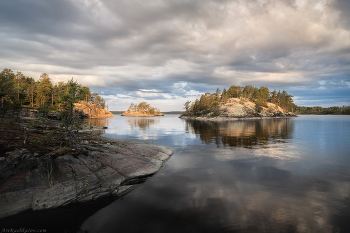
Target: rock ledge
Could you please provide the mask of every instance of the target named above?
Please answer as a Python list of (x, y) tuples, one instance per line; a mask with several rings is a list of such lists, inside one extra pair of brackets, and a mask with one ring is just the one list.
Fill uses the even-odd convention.
[(6, 153), (5, 157), (0, 156), (0, 201), (1, 205), (0, 212), (0, 218), (2, 218), (16, 214), (29, 209), (38, 210), (54, 208), (67, 205), (71, 203), (76, 203), (89, 201), (110, 195), (120, 196), (132, 190), (136, 185), (141, 183), (157, 172), (173, 153), (173, 151), (165, 147), (128, 141), (101, 137), (96, 140), (84, 143), (86, 153), (79, 154), (73, 149), (68, 149), (60, 156), (47, 154), (39, 157), (36, 153), (32, 154), (25, 149), (18, 149)]

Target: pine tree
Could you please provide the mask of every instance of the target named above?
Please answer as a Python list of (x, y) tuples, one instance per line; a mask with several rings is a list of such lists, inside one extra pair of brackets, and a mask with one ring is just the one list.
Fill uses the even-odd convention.
[(13, 98), (16, 91), (15, 88), (15, 77), (13, 72), (11, 69), (7, 69), (5, 68), (0, 74), (0, 97), (1, 101), (0, 106), (0, 117), (2, 113), (2, 109), (6, 103), (11, 101), (11, 97)]
[(48, 74), (44, 73), (40, 76), (39, 82), (38, 80), (37, 95), (37, 104), (38, 106), (42, 106), (45, 105), (46, 101), (50, 98), (51, 94), (52, 84)]

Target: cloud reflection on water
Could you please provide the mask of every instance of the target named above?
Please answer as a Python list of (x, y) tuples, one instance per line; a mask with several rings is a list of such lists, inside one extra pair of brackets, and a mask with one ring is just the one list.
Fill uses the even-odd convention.
[[(191, 122), (175, 118), (162, 118), (159, 123), (152, 125), (146, 133), (159, 138), (160, 145), (186, 145), (180, 148), (173, 146), (175, 153), (162, 170), (146, 182), (143, 187), (127, 195), (124, 200), (115, 202), (87, 220), (80, 229), (92, 232), (114, 232), (118, 231), (141, 232), (290, 232), (349, 232), (350, 176), (348, 167), (349, 159), (342, 154), (323, 152), (318, 143), (325, 143), (324, 147), (334, 152), (346, 150), (345, 143), (335, 144), (340, 146), (334, 150), (334, 142), (347, 140), (345, 133), (341, 139), (337, 137), (325, 140), (319, 139), (320, 127), (328, 127), (328, 136), (337, 134), (341, 128), (336, 128), (334, 120), (314, 125), (310, 123), (304, 124), (305, 118), (248, 121), (241, 121), (217, 123)], [(144, 131), (138, 128), (134, 135), (145, 135)], [(130, 125), (126, 125), (124, 129), (127, 134)], [(343, 131), (349, 130), (347, 125)]]
[(130, 124), (129, 125), (131, 130), (136, 129), (146, 130), (147, 129), (151, 126), (158, 123), (159, 121), (159, 119), (152, 119), (145, 118), (141, 119), (131, 119), (126, 121)]
[[(350, 195), (349, 182), (333, 181), (315, 178), (308, 176), (299, 176), (290, 171), (268, 165), (270, 161), (266, 159), (258, 163), (254, 160), (234, 160), (223, 162), (212, 160), (207, 156), (202, 156), (202, 169), (187, 168), (175, 174), (174, 180), (182, 180), (182, 184), (187, 183), (180, 188), (189, 195), (185, 198), (182, 198), (175, 208), (169, 205), (167, 210), (176, 212), (179, 224), (189, 218), (193, 219), (192, 226), (208, 224), (209, 229), (214, 226), (231, 231), (238, 230), (246, 232), (335, 232), (334, 221), (336, 215), (346, 207), (342, 204)], [(207, 219), (209, 223), (196, 222), (196, 217), (201, 216), (202, 219)], [(184, 179), (182, 174), (186, 174), (193, 179)], [(179, 186), (171, 189), (180, 189)]]

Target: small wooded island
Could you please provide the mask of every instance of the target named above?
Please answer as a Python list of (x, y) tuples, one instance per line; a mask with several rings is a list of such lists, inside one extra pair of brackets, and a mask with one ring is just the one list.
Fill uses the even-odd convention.
[(226, 92), (226, 88), (221, 92), (218, 87), (214, 94), (208, 93), (204, 94), (192, 104), (189, 100), (185, 104), (185, 112), (179, 117), (186, 119), (206, 120), (215, 121), (230, 120), (259, 118), (266, 117), (295, 117), (296, 115), (292, 113), (296, 106), (293, 102), (292, 96), (285, 91), (280, 92), (275, 90), (271, 93), (267, 87), (260, 87), (259, 89), (250, 85), (243, 87), (232, 85)]
[(145, 102), (142, 102), (137, 105), (132, 103), (131, 104), (127, 111), (126, 111), (120, 116), (138, 117), (158, 116), (164, 116), (157, 107), (156, 109)]

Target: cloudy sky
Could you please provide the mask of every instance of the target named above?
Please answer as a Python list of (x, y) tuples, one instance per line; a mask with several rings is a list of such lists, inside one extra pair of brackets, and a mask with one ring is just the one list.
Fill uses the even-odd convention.
[(72, 77), (82, 84), (87, 85), (105, 98), (111, 110), (126, 110), (131, 102), (137, 103), (145, 100), (162, 111), (181, 110), (186, 100), (193, 100), (206, 92), (214, 93), (217, 87), (221, 89), (234, 85), (266, 86), (271, 90), (285, 90), (294, 97), (295, 103), (302, 106), (335, 106), (350, 105), (350, 0), (344, 0), (146, 0), (0, 0), (0, 69), (8, 68), (38, 79), (41, 73), (47, 72), (54, 82), (65, 81)]

